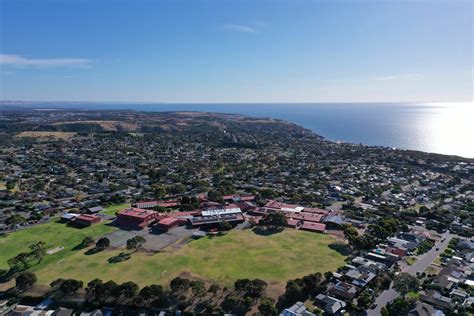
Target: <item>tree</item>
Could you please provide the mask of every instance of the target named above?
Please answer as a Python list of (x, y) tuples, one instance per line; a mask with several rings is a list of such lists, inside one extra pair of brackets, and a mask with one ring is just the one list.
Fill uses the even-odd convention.
[(10, 225), (11, 229), (17, 228), (16, 227), (16, 226), (25, 222), (26, 222), (26, 218), (18, 214), (13, 214), (5, 220), (5, 224)]
[(142, 244), (146, 242), (146, 240), (144, 237), (140, 236), (136, 236), (127, 240), (127, 249), (132, 250), (130, 249), (134, 249), (137, 251), (142, 245)]
[(215, 296), (220, 289), (220, 286), (217, 284), (213, 284), (209, 287), (208, 292), (209, 292), (214, 294)]
[(102, 296), (103, 292), (102, 290), (103, 288), (103, 281), (100, 279), (96, 278), (88, 283), (87, 285), (86, 292), (87, 296), (86, 297), (87, 301), (88, 301), (95, 302), (93, 301), (101, 302), (103, 298)]
[(30, 287), (36, 283), (37, 282), (37, 278), (35, 274), (31, 272), (23, 272), (17, 276), (15, 280), (16, 288), (20, 290), (24, 290)]
[(70, 295), (76, 293), (79, 289), (83, 287), (83, 282), (79, 280), (71, 279), (61, 279), (61, 278), (52, 282), (51, 285), (53, 288), (57, 288), (63, 295)]
[(218, 225), (218, 229), (221, 231), (228, 231), (232, 229), (232, 225), (228, 222), (224, 220), (224, 221), (219, 222)]
[(118, 290), (121, 296), (128, 298), (132, 298), (136, 296), (139, 290), (139, 288), (137, 284), (133, 282), (129, 281), (129, 282), (122, 283), (119, 287)]
[(251, 281), (248, 279), (239, 279), (235, 281), (234, 286), (235, 290), (241, 292), (246, 291), (250, 288), (251, 284)]
[(250, 297), (256, 298), (261, 297), (263, 293), (267, 287), (267, 283), (264, 281), (260, 279), (255, 279), (251, 281), (250, 287), (251, 288), (247, 289), (247, 295)]
[(23, 252), (12, 258), (8, 259), (7, 263), (10, 267), (10, 269), (15, 270), (20, 270), (29, 268), (28, 261), (30, 258), (30, 253), (24, 252)]
[(288, 306), (290, 306), (294, 304), (298, 301), (303, 301), (306, 299), (305, 298), (302, 291), (302, 287), (294, 280), (291, 280), (287, 282), (285, 293), (281, 296), (280, 296), (277, 304), (279, 309), (280, 308), (284, 308)]
[(413, 309), (416, 300), (412, 298), (400, 297), (398, 297), (390, 303), (386, 304), (388, 305), (382, 309), (382, 315), (387, 316), (392, 316), (407, 315), (409, 311)]
[(94, 243), (94, 239), (92, 237), (88, 236), (86, 236), (82, 241), (80, 245), (83, 248), (87, 247), (93, 244)]
[(160, 285), (149, 285), (151, 286), (146, 286), (139, 292), (139, 296), (141, 297), (145, 300), (155, 300), (161, 297), (164, 293), (163, 287)]
[(258, 307), (259, 311), (262, 316), (273, 316), (278, 315), (278, 311), (276, 307), (275, 306), (275, 302), (273, 299), (269, 298), (263, 298), (260, 300), (260, 304)]
[(107, 237), (103, 237), (99, 239), (96, 244), (96, 248), (100, 249), (102, 250), (107, 248), (110, 244), (110, 240)]
[(209, 200), (211, 201), (218, 202), (222, 202), (223, 200), (222, 194), (218, 191), (213, 190), (209, 191), (207, 195)]
[(282, 213), (271, 213), (267, 215), (267, 217), (261, 220), (260, 221), (260, 222), (262, 225), (266, 225), (280, 227), (285, 227), (288, 225), (287, 222), (285, 215)]
[(417, 278), (407, 273), (403, 272), (395, 276), (393, 282), (393, 288), (403, 296), (404, 296), (409, 292), (414, 291), (418, 291), (419, 287), (419, 282)]
[(367, 310), (371, 305), (374, 300), (374, 298), (372, 294), (367, 291), (363, 291), (359, 296), (357, 300), (357, 306), (363, 310)]
[(40, 264), (42, 260), (45, 254), (46, 254), (45, 243), (41, 241), (38, 242), (32, 245), (30, 245), (31, 253), (30, 251), (31, 256), (35, 258)]
[(170, 287), (173, 293), (178, 294), (183, 292), (187, 290), (190, 286), (190, 281), (186, 279), (178, 277), (175, 278), (170, 281)]
[(358, 232), (356, 228), (351, 225), (347, 224), (341, 226), (342, 229), (345, 237), (348, 241), (350, 246), (353, 247), (358, 236)]
[(6, 188), (9, 192), (10, 191), (14, 189), (16, 184), (15, 183), (11, 181), (7, 181), (6, 184)]
[(205, 296), (206, 292), (206, 290), (204, 282), (203, 282), (199, 280), (195, 281), (191, 281), (190, 284), (191, 289), (194, 295), (200, 297)]

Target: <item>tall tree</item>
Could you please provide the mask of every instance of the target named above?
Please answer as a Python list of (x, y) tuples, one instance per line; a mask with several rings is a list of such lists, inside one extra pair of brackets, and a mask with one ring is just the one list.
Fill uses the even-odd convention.
[(407, 273), (403, 272), (395, 276), (393, 282), (393, 288), (403, 296), (404, 296), (409, 292), (414, 291), (418, 291), (419, 287), (419, 282), (417, 278)]
[(17, 276), (15, 280), (16, 288), (20, 290), (24, 290), (30, 287), (36, 283), (37, 282), (37, 278), (35, 274), (31, 272), (23, 272)]

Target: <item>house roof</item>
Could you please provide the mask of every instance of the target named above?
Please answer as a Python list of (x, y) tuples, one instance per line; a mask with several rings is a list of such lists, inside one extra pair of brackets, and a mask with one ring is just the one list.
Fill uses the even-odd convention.
[(100, 217), (95, 215), (85, 214), (81, 214), (81, 215), (76, 217), (76, 220), (89, 222), (91, 221), (100, 220)]
[(301, 229), (303, 229), (313, 231), (324, 232), (326, 228), (326, 225), (321, 223), (316, 223), (312, 222), (304, 221), (301, 227)]
[(127, 208), (119, 213), (118, 215), (124, 215), (129, 217), (144, 218), (145, 218), (156, 213), (156, 212), (149, 210), (142, 209), (138, 208)]

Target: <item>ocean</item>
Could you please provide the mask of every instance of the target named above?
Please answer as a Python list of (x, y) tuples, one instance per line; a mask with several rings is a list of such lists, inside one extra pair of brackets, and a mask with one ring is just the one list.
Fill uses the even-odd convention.
[(113, 103), (78, 103), (68, 105), (68, 107), (96, 109), (130, 109), (142, 111), (199, 111), (242, 114), (263, 117), (269, 117), (286, 120), (303, 126), (330, 140), (415, 150), (474, 158), (474, 103), (353, 103), (255, 104), (165, 104)]

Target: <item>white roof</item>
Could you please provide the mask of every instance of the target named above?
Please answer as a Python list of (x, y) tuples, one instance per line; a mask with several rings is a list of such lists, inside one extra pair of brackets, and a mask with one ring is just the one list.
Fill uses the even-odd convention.
[(297, 206), (299, 207), (291, 208), (281, 208), (281, 211), (288, 212), (301, 212), (304, 208), (305, 207)]
[(73, 213), (68, 213), (64, 214), (60, 217), (66, 219), (71, 219), (76, 217), (80, 215), (79, 214)]
[(230, 214), (241, 213), (241, 209), (237, 207), (235, 208), (216, 209), (214, 209), (206, 210), (201, 212), (203, 216), (207, 216), (222, 215)]

